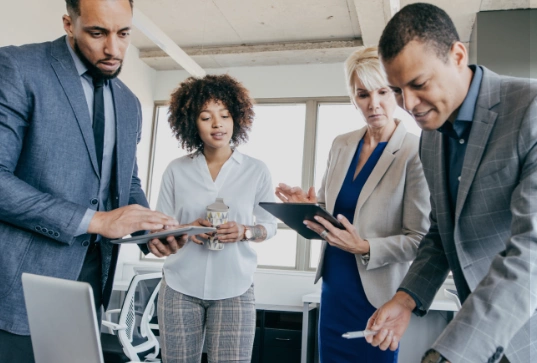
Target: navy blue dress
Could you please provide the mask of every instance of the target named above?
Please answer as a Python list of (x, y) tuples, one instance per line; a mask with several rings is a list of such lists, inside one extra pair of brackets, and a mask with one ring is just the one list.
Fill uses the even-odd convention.
[[(398, 352), (382, 351), (377, 347), (373, 347), (362, 338), (354, 339), (347, 339), (340, 337), (345, 332), (365, 329), (369, 318), (376, 310), (369, 302), (365, 294), (358, 270), (355, 255), (332, 246), (328, 245), (325, 251), (319, 327), (319, 337), (320, 357), (322, 363), (396, 363)], [(353, 182), (354, 175), (363, 143), (362, 139), (358, 146), (336, 201), (333, 215), (343, 214), (352, 224), (359, 195), (363, 187), (385, 148), (387, 143), (379, 143)]]

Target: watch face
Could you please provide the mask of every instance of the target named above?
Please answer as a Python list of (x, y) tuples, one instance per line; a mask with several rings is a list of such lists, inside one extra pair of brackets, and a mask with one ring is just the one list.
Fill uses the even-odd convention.
[(249, 239), (247, 240), (251, 239), (253, 235), (251, 230), (250, 229), (246, 229), (245, 234), (246, 239)]
[(439, 363), (444, 361), (446, 361), (441, 358), (443, 358), (440, 354), (440, 353), (432, 349), (428, 351), (424, 357), (422, 363)]

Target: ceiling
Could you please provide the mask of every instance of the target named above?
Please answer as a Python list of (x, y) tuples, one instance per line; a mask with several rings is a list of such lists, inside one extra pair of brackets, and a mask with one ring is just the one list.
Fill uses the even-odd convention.
[[(149, 19), (169, 42), (178, 46), (204, 69), (211, 68), (289, 64), (328, 63), (342, 62), (350, 52), (360, 46), (376, 44), (386, 23), (396, 10), (415, 1), (401, 0), (134, 0), (135, 7)], [(65, 3), (61, 0), (22, 0), (5, 2), (0, 7), (0, 46), (50, 40), (63, 34), (60, 17), (65, 13)], [(441, 7), (452, 17), (463, 42), (469, 42), (477, 11), (483, 11), (537, 7), (537, 0), (433, 0), (429, 2)], [(156, 70), (182, 69), (180, 65), (165, 53), (139, 29), (133, 29), (132, 44), (140, 49), (140, 58)], [(23, 20), (13, 14), (24, 14)], [(29, 24), (39, 32), (30, 31)]]
[[(203, 68), (213, 68), (267, 65), (322, 63), (343, 62), (350, 52), (360, 46), (376, 44), (386, 23), (395, 11), (414, 1), (402, 0), (187, 0), (135, 0), (135, 6), (153, 22), (172, 40)], [(434, 0), (429, 2), (446, 10), (455, 23), (462, 41), (468, 44), (477, 11), (484, 11), (536, 7), (537, 0)], [(159, 48), (140, 31), (134, 30), (132, 38), (133, 44), (141, 50), (141, 59), (156, 70), (182, 69), (180, 65)]]

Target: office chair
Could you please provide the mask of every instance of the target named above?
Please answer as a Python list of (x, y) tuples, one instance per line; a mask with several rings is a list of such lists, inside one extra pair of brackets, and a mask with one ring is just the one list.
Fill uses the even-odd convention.
[[(109, 329), (110, 334), (105, 333), (101, 334), (101, 340), (106, 359), (107, 352), (117, 352), (120, 344), (126, 357), (130, 360), (137, 360), (153, 362), (161, 362), (155, 358), (159, 355), (160, 347), (159, 342), (151, 329), (157, 329), (159, 328), (150, 322), (156, 311), (156, 301), (160, 287), (162, 278), (162, 272), (135, 275), (130, 284), (121, 309), (108, 310), (105, 314), (105, 318), (101, 323)], [(117, 323), (111, 322), (113, 314), (119, 314)]]
[(459, 311), (461, 308), (461, 303), (459, 299), (457, 291), (452, 289), (444, 289), (444, 296), (455, 302), (456, 305)]

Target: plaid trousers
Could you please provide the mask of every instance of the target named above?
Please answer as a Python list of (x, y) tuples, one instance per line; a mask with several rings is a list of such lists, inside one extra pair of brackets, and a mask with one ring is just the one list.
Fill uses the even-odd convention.
[(163, 279), (159, 293), (158, 306), (158, 316), (161, 338), (162, 358), (164, 363), (200, 363), (204, 340), (206, 344), (208, 359), (209, 363), (239, 362), (244, 363), (250, 363), (255, 332), (256, 315), (253, 284), (243, 295), (233, 298), (218, 300), (203, 300), (180, 293), (168, 287)]

